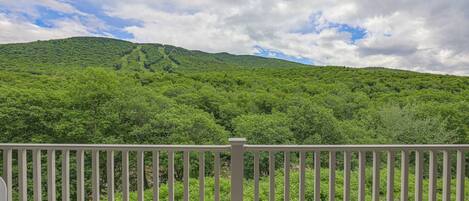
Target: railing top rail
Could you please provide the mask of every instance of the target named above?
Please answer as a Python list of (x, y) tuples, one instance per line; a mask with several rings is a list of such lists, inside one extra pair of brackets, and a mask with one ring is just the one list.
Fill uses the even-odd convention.
[(469, 150), (469, 144), (417, 144), (413, 145), (407, 144), (378, 144), (374, 145), (245, 145), (246, 151), (403, 151), (426, 150), (442, 151), (449, 150)]
[(162, 151), (169, 151), (167, 150), (176, 151), (229, 151), (231, 145), (153, 145), (113, 144), (14, 144), (16, 143), (2, 144), (0, 142), (0, 149), (22, 149), (35, 150), (39, 149), (43, 150), (54, 149), (79, 150), (112, 150), (147, 151), (153, 151), (157, 150)]
[[(413, 145), (405, 144), (380, 144), (372, 145), (261, 145), (245, 144), (244, 147), (246, 151), (402, 151), (425, 150), (443, 151), (446, 150), (469, 150), (469, 144), (417, 144)], [(83, 150), (135, 150), (149, 151), (160, 150), (164, 151), (168, 150), (177, 151), (229, 151), (231, 146), (229, 145), (154, 145), (120, 144), (20, 144), (12, 143), (4, 144), (0, 143), (0, 149), (22, 149), (35, 150), (39, 149), (43, 150), (54, 149)]]

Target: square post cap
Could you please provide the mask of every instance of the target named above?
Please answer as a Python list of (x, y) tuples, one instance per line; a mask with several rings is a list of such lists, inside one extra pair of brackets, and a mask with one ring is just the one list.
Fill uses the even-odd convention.
[(229, 138), (229, 141), (231, 145), (244, 145), (246, 142), (247, 141), (246, 138)]

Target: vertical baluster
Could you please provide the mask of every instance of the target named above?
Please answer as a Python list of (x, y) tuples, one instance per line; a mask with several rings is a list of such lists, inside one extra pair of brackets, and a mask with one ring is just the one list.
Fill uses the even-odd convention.
[(108, 201), (114, 201), (115, 198), (114, 193), (114, 151), (112, 150), (108, 150), (107, 153), (107, 189)]
[(129, 201), (129, 152), (128, 150), (124, 150), (123, 152), (122, 150), (122, 197), (123, 201)]
[(203, 152), (199, 152), (199, 201), (204, 201), (205, 195), (205, 175), (205, 153)]
[(343, 200), (345, 201), (349, 201), (350, 199), (350, 183), (351, 165), (351, 152), (347, 151), (345, 151), (344, 154), (344, 177), (343, 196)]
[(137, 152), (137, 197), (138, 201), (143, 201), (144, 199), (144, 152), (140, 150), (138, 151)]
[(93, 150), (92, 153), (92, 197), (93, 201), (99, 201), (100, 199), (100, 185), (99, 180), (100, 176), (99, 171), (99, 150)]
[(408, 188), (409, 162), (409, 156), (407, 151), (405, 150), (401, 152), (401, 200), (403, 201), (407, 201), (408, 199)]
[(215, 154), (214, 175), (214, 201), (219, 201), (220, 199), (220, 171), (221, 167), (220, 162), (220, 153), (218, 152), (213, 153)]
[(429, 154), (429, 192), (428, 190), (429, 196), (429, 201), (436, 201), (436, 161), (436, 156), (434, 151), (430, 151)]
[(269, 195), (269, 201), (275, 201), (275, 156), (273, 151), (270, 151), (269, 154), (269, 188), (270, 186)]
[(373, 154), (373, 177), (372, 200), (375, 201), (379, 201), (379, 194), (380, 188), (379, 190), (380, 178), (380, 153), (376, 151), (374, 151)]
[(42, 183), (41, 164), (41, 150), (36, 149), (34, 150), (33, 151), (33, 189), (34, 189), (33, 193), (34, 201), (41, 201), (42, 199), (42, 187), (41, 183)]
[(305, 178), (306, 160), (306, 154), (307, 153), (303, 152), (298, 153), (300, 154), (299, 163), (300, 167), (299, 172), (299, 199), (300, 201), (304, 201), (305, 199)]
[(387, 201), (394, 201), (394, 166), (395, 168), (394, 162), (395, 158), (394, 153), (393, 151), (388, 151), (387, 154), (387, 195)]
[(19, 182), (19, 200), (22, 201), (27, 201), (27, 150), (23, 149), (19, 149), (21, 150), (18, 150), (18, 164), (19, 168), (18, 173), (19, 171), (19, 178), (18, 176)]
[(366, 156), (366, 152), (362, 151), (360, 151), (359, 154), (359, 167), (358, 190), (358, 200), (361, 201), (365, 201), (365, 168)]
[(55, 150), (49, 149), (51, 150), (47, 150), (47, 169), (48, 181), (47, 179), (48, 189), (47, 191), (48, 195), (48, 201), (55, 201), (56, 199), (56, 173), (55, 154)]
[(174, 152), (172, 151), (168, 151), (168, 197), (169, 201), (174, 201)]
[(465, 155), (463, 151), (462, 150), (458, 150), (457, 152), (457, 156), (456, 181), (456, 201), (464, 201), (465, 181)]
[(63, 157), (62, 155), (62, 201), (69, 201), (70, 199), (70, 172), (69, 159), (69, 155), (70, 151), (68, 150), (63, 150), (62, 153)]
[(7, 187), (7, 200), (12, 200), (12, 150), (10, 149), (4, 149), (3, 152), (3, 179), (5, 180)]
[(259, 157), (259, 152), (255, 151), (257, 152), (254, 152), (254, 201), (259, 201)]
[(329, 154), (329, 201), (334, 201), (335, 199), (335, 180), (336, 174), (335, 176), (336, 166), (336, 155), (335, 151), (330, 151)]
[(77, 201), (84, 201), (85, 199), (85, 194), (84, 183), (85, 185), (84, 176), (84, 156), (85, 158), (84, 152), (85, 154), (84, 150), (80, 149), (81, 150), (77, 150), (77, 159), (76, 157), (77, 163)]
[(449, 152), (445, 150), (444, 152), (443, 150), (443, 185), (442, 200), (445, 201), (450, 201), (451, 195), (451, 165), (449, 156)]
[(314, 154), (314, 201), (320, 201), (320, 181), (321, 183), (320, 174), (320, 166), (321, 168), (320, 159), (320, 153), (319, 151), (315, 151)]
[[(289, 201), (290, 199), (290, 152), (286, 151), (285, 153), (284, 151), (284, 199), (285, 201)], [(300, 193), (301, 195), (301, 192)]]
[(419, 151), (415, 151), (416, 162), (415, 167), (415, 200), (417, 201), (421, 201), (423, 200), (422, 196), (423, 188), (423, 152)]
[(153, 184), (153, 201), (158, 201), (159, 199), (159, 152), (157, 151), (153, 151), (152, 163), (153, 163)]
[(184, 188), (183, 186), (184, 194), (184, 201), (189, 201), (189, 182), (190, 164), (189, 165), (190, 161), (189, 153), (188, 151), (184, 151), (183, 156), (183, 161), (184, 159), (183, 166), (183, 176)]

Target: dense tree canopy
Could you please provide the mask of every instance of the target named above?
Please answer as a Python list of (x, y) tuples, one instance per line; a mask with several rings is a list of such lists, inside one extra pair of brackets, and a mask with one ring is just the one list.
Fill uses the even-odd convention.
[(469, 127), (469, 79), (465, 77), (442, 76), (372, 69), (355, 69), (329, 67), (323, 68), (267, 69), (251, 69), (204, 71), (184, 71), (176, 73), (136, 71), (117, 71), (111, 68), (62, 69), (38, 70), (0, 70), (0, 129), (2, 142), (70, 142), (93, 143), (224, 143), (229, 136), (246, 136), (254, 143), (296, 143), (300, 144), (361, 143), (467, 143)]

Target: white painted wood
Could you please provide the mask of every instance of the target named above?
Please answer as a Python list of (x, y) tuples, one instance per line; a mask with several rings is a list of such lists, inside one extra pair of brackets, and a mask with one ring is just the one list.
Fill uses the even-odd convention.
[(350, 199), (350, 186), (351, 180), (350, 182), (351, 166), (351, 152), (345, 151), (344, 154), (344, 175), (343, 194), (343, 200), (345, 201), (349, 201)]
[(389, 201), (394, 201), (394, 183), (395, 165), (395, 155), (393, 151), (388, 151), (387, 154), (387, 183), (386, 200)]
[(152, 164), (153, 164), (152, 168), (153, 184), (153, 201), (159, 201), (159, 182), (160, 184), (159, 177), (159, 151), (153, 151), (152, 160)]
[(69, 161), (70, 155), (70, 150), (66, 149), (68, 150), (62, 150), (62, 201), (70, 201), (70, 165)]
[(409, 168), (409, 155), (407, 151), (401, 151), (401, 201), (407, 201), (408, 199), (408, 194), (409, 188), (408, 184)]
[[(184, 200), (189, 200), (189, 168), (190, 162), (188, 152), (194, 151), (199, 153), (199, 181), (199, 200), (205, 200), (205, 158), (203, 153), (210, 152), (215, 154), (214, 163), (214, 201), (220, 201), (220, 193), (219, 178), (221, 169), (220, 152), (231, 151), (231, 175), (232, 187), (231, 200), (239, 201), (243, 200), (244, 151), (254, 152), (254, 200), (259, 201), (259, 152), (269, 152), (269, 179), (270, 185), (269, 200), (275, 200), (275, 152), (284, 152), (284, 193), (283, 200), (291, 200), (290, 177), (291, 165), (290, 152), (299, 152), (299, 194), (298, 200), (305, 200), (305, 183), (306, 152), (314, 152), (314, 201), (320, 201), (320, 163), (319, 156), (321, 151), (329, 152), (329, 200), (334, 200), (335, 194), (336, 151), (344, 152), (344, 200), (350, 200), (350, 188), (351, 156), (353, 152), (359, 152), (359, 185), (358, 194), (359, 200), (365, 200), (365, 152), (373, 152), (373, 179), (371, 191), (372, 195), (371, 200), (379, 200), (379, 173), (380, 167), (379, 152), (387, 152), (387, 176), (386, 201), (394, 200), (393, 190), (394, 186), (394, 153), (400, 150), (402, 155), (401, 166), (401, 200), (408, 200), (409, 152), (416, 152), (415, 191), (416, 200), (423, 200), (423, 158), (425, 152), (429, 152), (429, 174), (428, 197), (430, 201), (436, 200), (437, 162), (436, 152), (443, 152), (443, 187), (442, 200), (449, 201), (450, 197), (451, 164), (449, 155), (450, 151), (457, 151), (456, 184), (456, 201), (464, 201), (465, 159), (464, 152), (469, 151), (469, 145), (245, 145), (245, 139), (230, 139), (230, 145), (88, 145), (32, 144), (0, 144), (0, 148), (3, 153), (3, 176), (6, 181), (7, 191), (11, 192), (12, 171), (12, 152), (18, 150), (18, 200), (27, 201), (28, 191), (33, 195), (30, 200), (42, 201), (41, 150), (47, 150), (47, 200), (55, 200), (56, 177), (55, 150), (62, 150), (62, 174), (61, 174), (63, 201), (69, 201), (70, 188), (69, 155), (70, 151), (77, 151), (77, 201), (84, 201), (86, 196), (91, 195), (84, 192), (84, 163), (85, 151), (92, 151), (92, 194), (93, 201), (99, 200), (99, 151), (107, 151), (107, 200), (114, 200), (114, 169), (113, 150), (123, 151), (122, 182), (123, 201), (128, 201), (129, 189), (129, 169), (128, 158), (129, 151), (137, 151), (137, 196), (139, 201), (143, 201), (144, 161), (144, 151), (153, 151), (153, 181), (154, 196), (153, 201), (158, 201), (159, 191), (159, 151), (168, 151), (168, 186), (169, 200), (174, 200), (174, 170), (174, 152), (184, 152)], [(28, 158), (26, 154), (32, 150), (32, 189), (27, 189)]]
[(12, 157), (12, 150), (10, 149), (3, 149), (3, 178), (6, 185), (6, 192), (7, 196), (6, 196), (8, 201), (12, 201)]
[(320, 181), (321, 183), (320, 174), (320, 166), (321, 168), (320, 159), (320, 153), (319, 151), (315, 151), (314, 154), (314, 201), (320, 201)]
[(283, 151), (287, 150), (291, 152), (308, 151), (350, 151), (354, 152), (363, 151), (403, 151), (401, 150), (410, 151), (428, 151), (433, 150), (437, 151), (444, 150), (451, 150), (455, 151), (458, 150), (469, 151), (469, 144), (429, 144), (423, 145), (415, 144), (417, 145), (401, 144), (385, 144), (363, 145), (250, 145), (245, 145), (246, 151)]
[[(71, 150), (80, 150), (80, 149), (92, 151), (94, 150), (105, 151), (109, 150), (134, 151), (152, 151), (156, 150), (173, 151), (208, 151), (212, 152), (217, 151), (230, 151), (230, 145), (149, 145), (127, 144), (27, 144), (5, 143), (0, 143), (0, 149), (13, 149), (17, 150), (24, 149), (32, 150), (37, 149), (41, 149), (45, 150), (49, 149), (62, 150), (66, 149)], [(465, 147), (454, 147), (453, 150), (460, 149), (465, 149)], [(452, 149), (451, 146), (446, 149)]]
[(365, 172), (366, 152), (362, 151), (360, 151), (359, 154), (359, 161), (358, 184), (358, 200), (361, 201), (365, 201)]
[(169, 201), (174, 201), (174, 152), (172, 151), (168, 151), (168, 188), (168, 197)]
[(99, 150), (93, 150), (92, 153), (92, 197), (93, 201), (99, 201), (100, 199), (100, 185), (99, 178), (100, 180), (99, 165)]
[(456, 177), (456, 201), (464, 201), (465, 199), (464, 195), (465, 189), (465, 155), (463, 151), (459, 150), (457, 152), (457, 158)]
[(306, 166), (306, 153), (304, 152), (300, 152), (299, 163), (300, 167), (299, 172), (299, 199), (300, 201), (304, 201), (305, 199), (306, 188), (305, 184), (306, 182), (305, 178), (306, 170), (305, 172)]
[(374, 151), (373, 154), (373, 171), (372, 196), (372, 200), (375, 201), (379, 201), (380, 189), (379, 187), (380, 183), (380, 153), (376, 151)]
[(7, 185), (4, 180), (3, 180), (1, 176), (0, 179), (0, 201), (9, 201), (8, 198), (7, 189)]
[(114, 183), (114, 151), (112, 150), (108, 150), (106, 159), (107, 161), (107, 193), (108, 201), (113, 201), (115, 200)]
[(269, 151), (269, 201), (275, 201), (275, 153), (271, 151), (270, 153)]
[(47, 151), (47, 182), (48, 188), (47, 192), (48, 196), (48, 201), (56, 201), (56, 157), (55, 150), (50, 150), (52, 149), (48, 150)]
[[(255, 151), (283, 151), (287, 150), (291, 152), (296, 151), (351, 151), (355, 152), (362, 151), (413, 151), (417, 150), (422, 151), (431, 151), (429, 150), (440, 151), (442, 150), (455, 151), (459, 150), (464, 151), (469, 151), (469, 144), (418, 144), (414, 145), (402, 144), (383, 144), (361, 145), (247, 145), (243, 146), (245, 150), (250, 152)], [(223, 152), (226, 151), (230, 151), (230, 145), (140, 145), (118, 144), (24, 144), (0, 143), (0, 149), (44, 149), (62, 149), (77, 150), (81, 149), (90, 150), (99, 150), (103, 151), (112, 150), (123, 150), (136, 151), (140, 150), (145, 151), (161, 150), (168, 151), (208, 151), (212, 152), (217, 151)]]
[(443, 150), (443, 183), (442, 200), (445, 201), (451, 201), (451, 168), (450, 157), (449, 152), (445, 150), (444, 152)]
[(429, 201), (435, 201), (437, 200), (436, 195), (436, 189), (437, 191), (436, 184), (436, 180), (437, 176), (436, 169), (436, 155), (434, 151), (430, 151), (429, 154), (429, 175), (428, 198)]
[(37, 149), (36, 149), (34, 150), (33, 151), (33, 195), (34, 201), (42, 201), (42, 184), (41, 163), (41, 150)]
[(184, 193), (183, 197), (184, 201), (189, 201), (189, 183), (190, 165), (190, 158), (188, 150), (183, 153), (183, 181), (184, 188), (183, 186)]
[(332, 151), (330, 151), (329, 154), (329, 201), (334, 201), (335, 199), (335, 189), (336, 167), (336, 152)]
[(123, 201), (129, 201), (129, 151), (125, 150), (126, 151), (122, 151), (122, 197)]
[(254, 201), (259, 201), (259, 161), (260, 155), (258, 151), (254, 152)]
[[(290, 152), (284, 152), (284, 201), (289, 201), (290, 199)], [(301, 198), (301, 191), (300, 193), (300, 200)], [(300, 165), (301, 167), (301, 164)], [(300, 185), (301, 187), (301, 184)]]
[(203, 152), (199, 152), (199, 201), (204, 201), (205, 199), (205, 153)]
[(144, 152), (142, 151), (137, 151), (137, 200), (140, 201), (144, 201)]
[(415, 154), (416, 159), (415, 160), (415, 200), (418, 201), (423, 201), (423, 152), (419, 151), (416, 151)]
[(85, 199), (85, 191), (84, 184), (85, 186), (84, 173), (84, 163), (85, 151), (83, 150), (79, 150), (76, 152), (77, 168), (77, 201), (84, 201)]
[(18, 174), (19, 172), (18, 178), (19, 186), (18, 184), (19, 192), (19, 200), (21, 201), (25, 201), (29, 200), (27, 198), (27, 150), (25, 149), (21, 149), (19, 150), (18, 151)]
[(246, 141), (246, 139), (242, 138), (231, 138), (229, 139), (231, 150), (231, 201), (243, 201), (243, 188), (244, 168), (244, 145)]
[(214, 154), (215, 158), (214, 169), (214, 201), (220, 201), (220, 173), (221, 169), (220, 158), (220, 154), (219, 152), (215, 152)]

